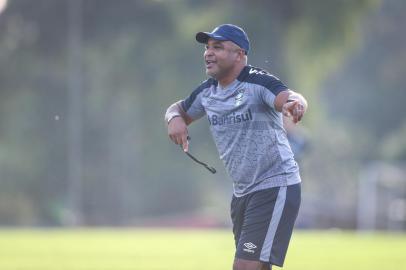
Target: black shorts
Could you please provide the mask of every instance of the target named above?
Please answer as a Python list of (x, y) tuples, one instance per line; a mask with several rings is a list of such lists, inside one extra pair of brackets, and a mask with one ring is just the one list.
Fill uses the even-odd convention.
[(301, 183), (293, 185), (271, 188), (254, 192), (241, 197), (233, 197), (231, 204), (231, 215), (236, 248), (236, 252), (235, 257), (241, 259), (259, 261), (282, 267), (288, 247), (294, 225), (300, 205), (301, 197)]

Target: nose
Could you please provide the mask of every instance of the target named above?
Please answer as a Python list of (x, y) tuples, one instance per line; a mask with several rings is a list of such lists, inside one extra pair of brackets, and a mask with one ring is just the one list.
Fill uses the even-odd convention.
[(208, 56), (213, 55), (213, 51), (209, 48), (206, 48), (204, 52), (204, 57)]

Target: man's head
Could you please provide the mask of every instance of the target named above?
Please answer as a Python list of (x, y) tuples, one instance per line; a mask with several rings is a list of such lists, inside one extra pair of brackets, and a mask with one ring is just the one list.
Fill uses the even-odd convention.
[(247, 35), (243, 29), (235, 25), (229, 24), (224, 24), (217, 27), (211, 32), (198, 32), (196, 35), (196, 40), (200, 43), (206, 44), (210, 38), (221, 41), (231, 41), (244, 50), (246, 55), (247, 55), (250, 48), (250, 43)]
[(200, 32), (196, 34), (196, 39), (198, 42), (206, 44), (206, 48), (204, 53), (204, 57), (206, 65), (206, 74), (220, 81), (225, 80), (226, 84), (230, 79), (231, 81), (237, 77), (242, 68), (247, 64), (247, 54), (249, 50), (249, 41), (247, 35), (240, 27), (229, 24), (225, 24), (217, 27), (211, 32)]

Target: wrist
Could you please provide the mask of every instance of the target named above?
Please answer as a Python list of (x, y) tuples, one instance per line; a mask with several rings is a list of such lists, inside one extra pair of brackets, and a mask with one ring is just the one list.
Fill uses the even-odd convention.
[(177, 117), (181, 117), (181, 115), (179, 114), (171, 114), (173, 115), (169, 115), (167, 118), (167, 124), (169, 124), (171, 120), (172, 120)]
[(298, 102), (300, 104), (306, 109), (307, 109), (307, 102), (303, 97), (303, 96), (297, 93), (294, 93), (289, 95), (287, 100), (286, 103), (294, 102)]

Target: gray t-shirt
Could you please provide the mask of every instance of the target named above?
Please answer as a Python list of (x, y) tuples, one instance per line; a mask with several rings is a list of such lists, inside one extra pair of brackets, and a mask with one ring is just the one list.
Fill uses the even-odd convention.
[(277, 94), (288, 89), (280, 80), (262, 69), (250, 66), (246, 66), (235, 81), (225, 88), (221, 88), (217, 81), (211, 78), (205, 81), (182, 102), (182, 106), (185, 112), (194, 120), (207, 115), (212, 135), (218, 150), (221, 159), (224, 163), (227, 171), (233, 181), (234, 195), (238, 197), (255, 191), (273, 187), (291, 185), (301, 182), (298, 165), (295, 160), (287, 138), (286, 132), (283, 127), (282, 114), (274, 109), (274, 100)]

